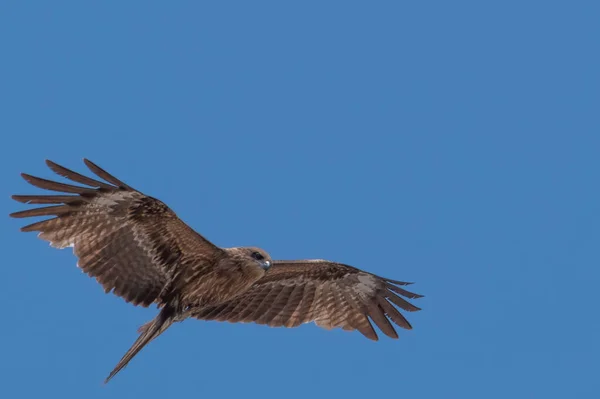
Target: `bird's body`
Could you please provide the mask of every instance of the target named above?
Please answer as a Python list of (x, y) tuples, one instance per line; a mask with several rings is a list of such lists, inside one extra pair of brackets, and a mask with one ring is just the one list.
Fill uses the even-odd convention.
[(165, 204), (134, 189), (89, 161), (84, 160), (89, 169), (105, 181), (94, 180), (47, 160), (48, 166), (56, 173), (86, 187), (55, 182), (23, 174), (24, 178), (33, 185), (44, 189), (66, 193), (58, 195), (14, 195), (14, 199), (23, 203), (51, 205), (13, 213), (12, 217), (56, 216), (24, 227), (21, 231), (38, 231), (40, 237), (58, 248), (73, 247), (80, 268), (99, 282), (107, 293), (112, 292), (133, 304), (147, 307), (155, 302), (161, 309), (157, 317), (140, 328), (140, 336), (110, 374), (107, 381), (125, 366), (144, 346), (174, 323), (189, 317), (200, 319), (236, 322), (253, 322), (275, 326), (293, 327), (312, 321), (325, 328), (339, 327), (349, 330), (357, 330), (370, 339), (378, 339), (369, 318), (388, 336), (396, 338), (397, 334), (389, 320), (404, 328), (412, 327), (392, 304), (410, 312), (419, 309), (400, 297), (415, 298), (421, 297), (398, 287), (407, 283), (382, 278), (350, 266), (324, 260), (272, 261), (268, 253), (256, 247), (219, 248), (182, 222)]

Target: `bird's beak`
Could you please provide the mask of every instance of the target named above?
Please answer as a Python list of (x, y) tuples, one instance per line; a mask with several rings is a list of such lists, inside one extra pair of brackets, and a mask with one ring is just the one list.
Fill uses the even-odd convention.
[(272, 263), (271, 261), (267, 260), (263, 262), (261, 262), (261, 265), (264, 270), (268, 270), (271, 267)]

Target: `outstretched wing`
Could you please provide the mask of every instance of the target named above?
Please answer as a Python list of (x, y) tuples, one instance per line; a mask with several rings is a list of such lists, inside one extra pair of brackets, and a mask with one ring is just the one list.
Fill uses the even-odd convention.
[(49, 161), (45, 162), (54, 172), (86, 187), (60, 183), (24, 174), (23, 178), (36, 187), (69, 194), (51, 195), (14, 195), (12, 199), (29, 204), (46, 204), (51, 205), (12, 213), (12, 217), (56, 216), (22, 227), (22, 232), (38, 231), (41, 238), (58, 248), (73, 247), (80, 268), (99, 282), (107, 293), (112, 291), (129, 302), (147, 307), (154, 302), (161, 302), (161, 296), (176, 272), (176, 268), (190, 259), (213, 259), (221, 250), (201, 236), (183, 222), (163, 203), (132, 188), (91, 162), (84, 159), (85, 165), (105, 182), (87, 177)]
[(394, 305), (406, 311), (421, 310), (401, 297), (415, 299), (423, 296), (406, 291), (401, 286), (409, 283), (382, 278), (347, 265), (321, 260), (300, 260), (298, 261), (276, 261), (263, 278), (256, 283), (245, 293), (228, 302), (215, 306), (199, 310), (191, 315), (199, 319), (235, 322), (254, 322), (275, 327), (295, 327), (301, 324), (313, 321), (318, 325), (327, 329), (338, 327), (348, 330), (357, 330), (370, 339), (377, 341), (378, 337), (369, 320), (373, 321), (388, 337), (395, 338), (399, 337), (390, 321), (403, 328), (412, 329), (410, 324)]

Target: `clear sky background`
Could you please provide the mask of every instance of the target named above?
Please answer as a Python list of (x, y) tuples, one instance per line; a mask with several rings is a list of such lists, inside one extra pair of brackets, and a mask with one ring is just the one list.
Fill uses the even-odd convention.
[(196, 321), (180, 323), (152, 343), (106, 387), (103, 379), (135, 339), (138, 326), (155, 316), (157, 310), (136, 308), (108, 294), (76, 268), (72, 252), (54, 250), (33, 235), (18, 232), (24, 221), (4, 218), (1, 228), (3, 261), (0, 269), (2, 316), (0, 347), (0, 398), (239, 397), (282, 398), (366, 398), (374, 395), (389, 398), (592, 398), (600, 392), (600, 330), (598, 290), (600, 286), (600, 6), (598, 2), (515, 1), (361, 2), (149, 2), (11, 1), (0, 6), (0, 177), (2, 184), (0, 207), (5, 214), (25, 208), (9, 198), (10, 194), (38, 193), (20, 178), (19, 172), (51, 177), (43, 162), (46, 157), (82, 172), (85, 156), (135, 187), (166, 202), (190, 225), (220, 246), (259, 245), (278, 258), (324, 258), (354, 265), (387, 277), (417, 282), (412, 289), (427, 296), (415, 302), (425, 310), (408, 316), (415, 329), (400, 332), (400, 340), (369, 341), (356, 332), (326, 331), (311, 324), (295, 329)]

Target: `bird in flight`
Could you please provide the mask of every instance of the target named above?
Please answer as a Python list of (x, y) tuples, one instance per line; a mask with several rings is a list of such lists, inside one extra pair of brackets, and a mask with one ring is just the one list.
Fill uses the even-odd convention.
[(82, 175), (48, 160), (46, 164), (52, 171), (80, 185), (62, 183), (22, 174), (23, 178), (33, 186), (60, 193), (56, 195), (13, 195), (13, 199), (26, 204), (47, 205), (13, 213), (9, 216), (17, 218), (53, 216), (20, 228), (25, 232), (35, 231), (54, 248), (72, 247), (82, 271), (95, 278), (107, 293), (111, 292), (133, 305), (147, 307), (154, 303), (160, 310), (158, 316), (138, 329), (139, 336), (105, 380), (107, 382), (123, 369), (142, 348), (176, 322), (189, 318), (235, 322), (253, 322), (274, 327), (294, 327), (310, 322), (327, 329), (357, 330), (369, 339), (379, 340), (370, 320), (388, 337), (399, 338), (393, 324), (411, 330), (411, 325), (396, 307), (409, 312), (421, 310), (406, 300), (422, 297), (401, 287), (411, 283), (383, 278), (348, 265), (324, 260), (273, 260), (263, 249), (252, 247), (219, 248), (186, 224), (164, 203), (131, 187), (85, 158), (84, 164), (103, 181)]

